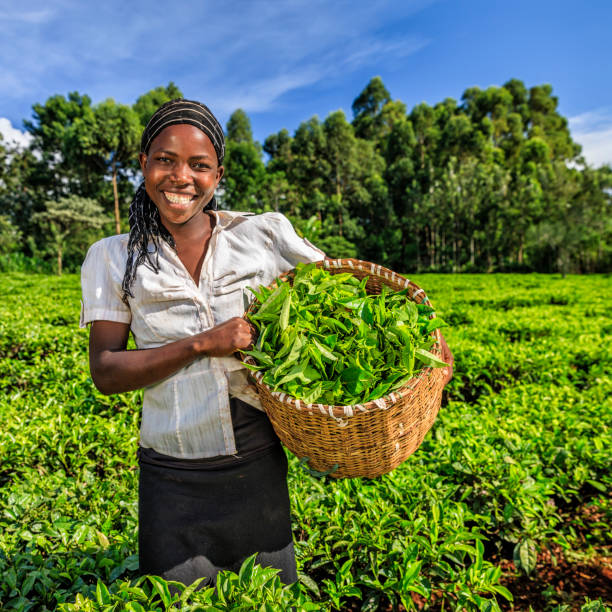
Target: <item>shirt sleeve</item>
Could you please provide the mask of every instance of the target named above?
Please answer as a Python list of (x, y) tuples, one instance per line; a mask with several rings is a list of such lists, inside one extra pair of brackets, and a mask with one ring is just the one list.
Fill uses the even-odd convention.
[(129, 324), (131, 320), (131, 312), (129, 307), (122, 299), (122, 272), (118, 268), (117, 263), (112, 261), (106, 240), (102, 240), (90, 246), (81, 270), (81, 283), (82, 293), (80, 327), (85, 327), (89, 323), (95, 320), (106, 320)]
[(310, 243), (307, 239), (299, 237), (291, 223), (282, 213), (268, 213), (270, 220), (270, 228), (274, 236), (277, 253), (279, 268), (282, 273), (294, 268), (299, 263), (309, 263), (319, 261), (325, 259), (325, 253)]

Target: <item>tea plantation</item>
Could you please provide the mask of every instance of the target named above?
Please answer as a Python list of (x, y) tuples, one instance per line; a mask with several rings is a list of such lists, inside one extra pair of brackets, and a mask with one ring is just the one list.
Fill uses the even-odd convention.
[(452, 326), (443, 330), (456, 359), (455, 377), (448, 386), (438, 420), (417, 453), (395, 471), (376, 480), (316, 480), (291, 459), (290, 483), (300, 583), (283, 588), (273, 570), (261, 568), (248, 559), (239, 574), (221, 574), (217, 590), (172, 589), (161, 578), (137, 576), (137, 449), (140, 393), (104, 397), (95, 390), (87, 369), (87, 331), (78, 329), (80, 288), (77, 276), (3, 275), (0, 314), (0, 610), (163, 610), (173, 604), (183, 610), (324, 610), (607, 610), (611, 604), (610, 487), (612, 400), (611, 350), (612, 296), (609, 276), (566, 277), (535, 275), (422, 275), (412, 279), (426, 289), (439, 314)]

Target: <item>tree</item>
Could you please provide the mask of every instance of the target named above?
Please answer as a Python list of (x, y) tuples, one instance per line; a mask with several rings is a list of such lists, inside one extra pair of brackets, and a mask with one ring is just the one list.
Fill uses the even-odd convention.
[(63, 256), (68, 246), (75, 243), (80, 246), (83, 241), (88, 242), (84, 235), (87, 230), (102, 228), (109, 220), (102, 207), (93, 200), (72, 195), (57, 200), (48, 200), (45, 204), (45, 211), (37, 213), (33, 216), (33, 221), (39, 224), (41, 228), (47, 232), (48, 241), (51, 248), (55, 251), (57, 264), (57, 274), (61, 276), (63, 267)]
[(569, 161), (575, 160), (580, 153), (581, 147), (572, 140), (568, 126), (568, 121), (557, 112), (558, 101), (557, 97), (552, 95), (552, 86), (547, 84), (530, 88), (528, 103), (529, 113), (529, 120), (527, 125), (529, 138), (538, 137), (543, 139), (549, 147), (551, 159)]
[(76, 118), (68, 131), (70, 141), (75, 143), (75, 147), (81, 150), (91, 164), (97, 167), (102, 174), (110, 173), (114, 203), (115, 230), (117, 234), (121, 234), (121, 224), (118, 187), (118, 177), (121, 173), (130, 172), (130, 162), (135, 159), (139, 150), (139, 143), (141, 130), (137, 114), (132, 108), (126, 105), (118, 104), (112, 99), (108, 99), (99, 104), (83, 117)]
[(226, 136), (227, 140), (237, 143), (253, 143), (253, 136), (249, 117), (243, 109), (238, 109), (232, 113), (227, 123), (226, 130)]
[(262, 211), (261, 192), (266, 176), (265, 166), (261, 158), (261, 150), (259, 144), (253, 141), (250, 120), (244, 111), (239, 109), (230, 116), (227, 124), (226, 145), (226, 150), (224, 162), (225, 171), (222, 185), (224, 191), (222, 199), (225, 206), (234, 210)]
[(292, 139), (287, 129), (284, 128), (277, 133), (268, 136), (264, 143), (263, 150), (270, 157), (267, 165), (267, 169), (272, 172), (281, 171), (286, 173), (292, 159)]
[(260, 191), (265, 179), (265, 167), (257, 149), (252, 143), (227, 141), (224, 163), (223, 192), (222, 201), (225, 207), (234, 210), (261, 212)]
[(329, 175), (329, 164), (325, 156), (327, 146), (325, 133), (318, 117), (314, 116), (299, 125), (291, 141), (291, 154), (287, 169), (287, 175), (290, 182), (296, 186), (296, 190), (300, 195), (300, 211), (306, 218), (315, 214), (320, 218), (325, 199), (323, 192), (327, 187), (326, 183)]
[(144, 128), (156, 110), (163, 104), (169, 101), (179, 98), (183, 98), (182, 92), (174, 82), (170, 81), (166, 87), (160, 86), (138, 97), (132, 108), (137, 115), (141, 126)]
[(376, 134), (380, 126), (380, 121), (383, 108), (387, 103), (391, 102), (390, 94), (384, 85), (380, 77), (377, 76), (372, 78), (368, 84), (364, 89), (355, 99), (352, 105), (352, 109), (354, 117), (353, 122), (355, 133), (358, 137), (366, 139), (372, 139)]
[(21, 239), (21, 233), (17, 227), (12, 224), (9, 218), (5, 215), (0, 215), (0, 253), (4, 254), (13, 252), (19, 248)]
[(86, 95), (81, 95), (77, 92), (70, 92), (68, 96), (56, 95), (49, 98), (43, 105), (37, 103), (33, 107), (33, 121), (24, 121), (25, 127), (34, 137), (30, 148), (38, 152), (39, 158), (36, 162), (36, 182), (46, 193), (46, 197), (57, 199), (68, 194), (76, 194), (85, 197), (98, 198), (103, 188), (103, 176), (92, 167), (85, 158), (83, 152), (69, 136), (70, 130), (76, 120), (91, 116), (92, 112), (91, 99)]
[(343, 237), (343, 227), (344, 215), (348, 204), (347, 199), (348, 192), (352, 187), (351, 182), (358, 169), (354, 165), (356, 140), (352, 126), (347, 122), (343, 111), (336, 111), (327, 116), (323, 126), (326, 138), (326, 155), (330, 169), (328, 183), (331, 188), (329, 194), (331, 198), (330, 202), (333, 208), (337, 219), (339, 236)]
[(553, 171), (552, 184), (548, 186), (551, 197), (546, 216), (538, 223), (528, 227), (527, 242), (528, 253), (535, 265), (545, 270), (558, 270), (564, 277), (569, 271), (588, 272), (609, 268), (610, 261), (612, 226), (612, 191), (612, 171), (608, 166), (595, 170), (588, 167), (581, 171), (576, 168), (568, 168), (563, 162), (555, 162)]
[(259, 194), (263, 211), (270, 211), (281, 212), (296, 217), (299, 213), (299, 198), (294, 186), (290, 184), (284, 172), (280, 171), (271, 171), (267, 166), (265, 176)]
[(40, 161), (29, 148), (23, 149), (16, 146), (8, 145), (5, 149), (0, 141), (0, 209), (22, 236), (32, 235), (32, 226), (31, 217), (34, 212), (42, 209), (44, 200), (48, 198), (45, 180), (41, 181), (40, 168)]

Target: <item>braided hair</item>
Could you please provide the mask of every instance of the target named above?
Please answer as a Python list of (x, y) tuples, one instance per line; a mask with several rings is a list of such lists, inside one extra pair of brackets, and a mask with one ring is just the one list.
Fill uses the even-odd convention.
[[(159, 272), (159, 254), (163, 240), (175, 250), (176, 246), (173, 237), (163, 224), (157, 207), (147, 193), (144, 180), (138, 188), (129, 208), (129, 224), (128, 255), (122, 284), (123, 300), (127, 303), (128, 297), (133, 297), (131, 287), (136, 277), (138, 267), (143, 263), (157, 273)], [(221, 126), (208, 107), (198, 102), (182, 99), (175, 99), (160, 106), (150, 119), (142, 134), (140, 149), (142, 153), (148, 154), (151, 143), (162, 130), (172, 125), (183, 124), (190, 124), (201, 130), (210, 138), (218, 158), (218, 164), (222, 163), (225, 151), (224, 134)], [(214, 197), (202, 210), (217, 210), (217, 205)]]

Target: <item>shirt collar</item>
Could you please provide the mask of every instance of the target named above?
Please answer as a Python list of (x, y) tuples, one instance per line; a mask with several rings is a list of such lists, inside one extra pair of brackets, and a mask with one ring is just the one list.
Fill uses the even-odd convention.
[(217, 210), (215, 211), (209, 211), (216, 216), (215, 217), (216, 221), (215, 228), (221, 230), (226, 229), (240, 217), (245, 216), (250, 216), (255, 213), (249, 212), (230, 211), (222, 210)]
[[(255, 215), (251, 212), (230, 211), (222, 210), (212, 210), (207, 212), (209, 212), (215, 216), (216, 221), (213, 233), (217, 231), (224, 230), (231, 226), (235, 221), (241, 217)], [(160, 244), (162, 249), (166, 249), (173, 250), (164, 239), (160, 239)], [(147, 250), (150, 253), (154, 252), (154, 246), (152, 242), (149, 242)]]

